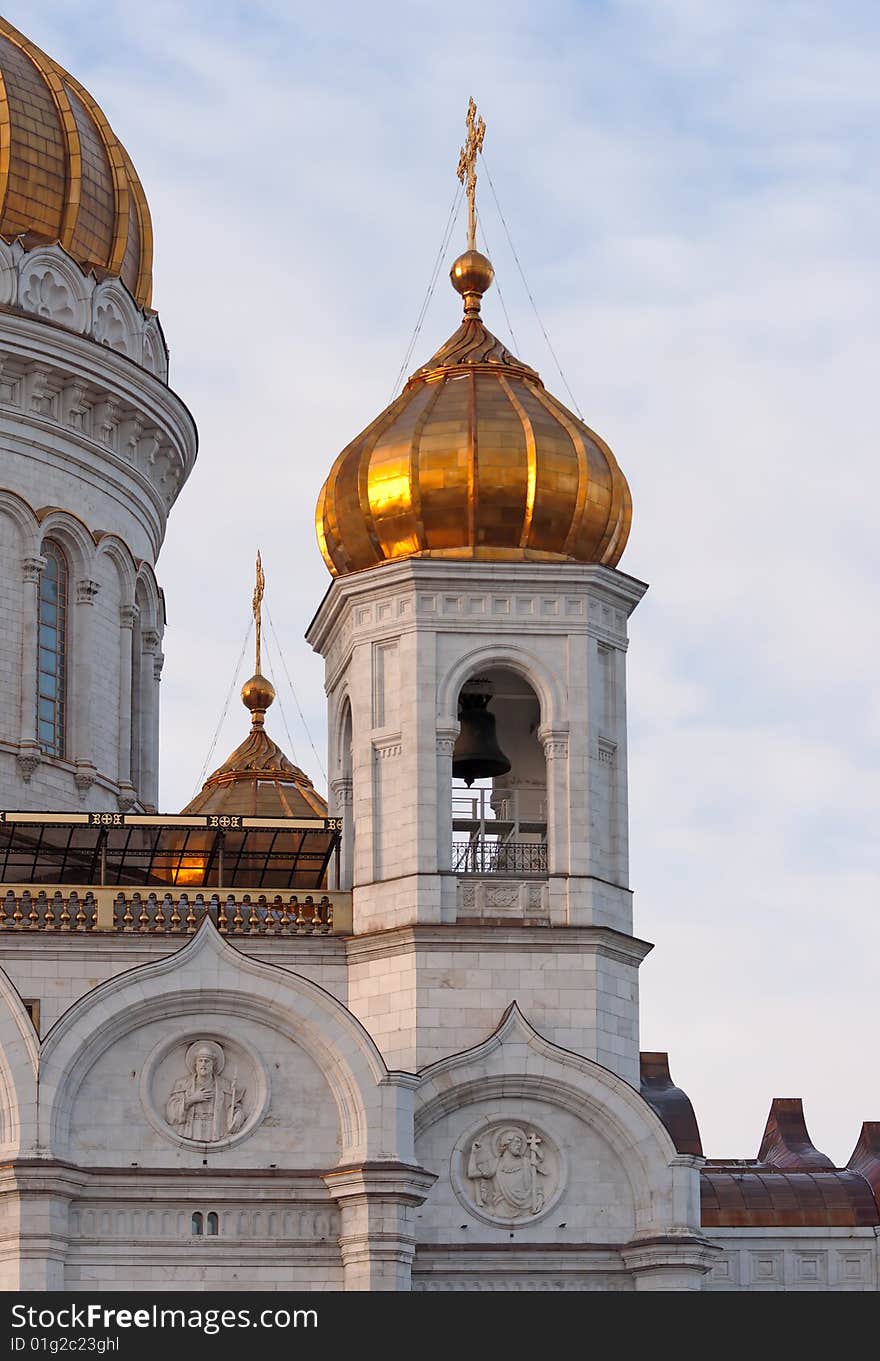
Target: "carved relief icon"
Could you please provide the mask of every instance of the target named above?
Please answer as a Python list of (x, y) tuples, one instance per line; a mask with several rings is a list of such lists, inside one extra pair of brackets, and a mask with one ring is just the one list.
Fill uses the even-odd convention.
[(224, 1140), (241, 1128), (246, 1118), (244, 1106), (245, 1090), (238, 1082), (236, 1072), (231, 1078), (222, 1076), (225, 1065), (225, 1055), (220, 1043), (201, 1038), (187, 1048), (185, 1058), (186, 1073), (174, 1081), (165, 1108), (165, 1115), (169, 1125), (186, 1138), (206, 1143)]
[(536, 1132), (527, 1133), (522, 1127), (510, 1125), (488, 1133), (473, 1141), (468, 1158), (467, 1175), (472, 1184), (475, 1204), (500, 1219), (519, 1219), (540, 1213), (544, 1209), (545, 1195), (542, 1178), (546, 1178), (545, 1156), (541, 1146), (544, 1141)]

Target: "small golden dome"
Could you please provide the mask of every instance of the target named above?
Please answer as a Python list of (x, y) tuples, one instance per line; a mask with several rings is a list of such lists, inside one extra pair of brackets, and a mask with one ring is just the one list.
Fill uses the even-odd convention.
[(270, 681), (258, 672), (247, 681), (242, 688), (241, 695), (242, 701), (245, 706), (252, 714), (254, 723), (262, 724), (265, 712), (274, 701), (276, 692)]
[(451, 274), (454, 287), (465, 296), (465, 315), (461, 326), (439, 351), (410, 377), (402, 393), (338, 456), (320, 494), (315, 517), (319, 546), (334, 577), (410, 556), (465, 559), (560, 561), (617, 565), (630, 530), (632, 504), (628, 485), (608, 445), (545, 389), (538, 374), (512, 354), (484, 325), (479, 315), (480, 296), (490, 286), (494, 271), (486, 257), (472, 249), (455, 261)]
[(242, 688), (242, 701), (252, 714), (251, 732), (223, 764), (208, 777), (202, 789), (181, 812), (185, 814), (233, 814), (266, 817), (327, 817), (327, 804), (304, 772), (292, 763), (264, 729), (264, 714), (275, 698), (275, 689), (258, 671)]
[(146, 197), (128, 154), (113, 133), (102, 111), (84, 87), (4, 19), (0, 18), (0, 236), (24, 238), (25, 244), (60, 243), (81, 266), (123, 279), (139, 306), (148, 307), (151, 301), (152, 231)]

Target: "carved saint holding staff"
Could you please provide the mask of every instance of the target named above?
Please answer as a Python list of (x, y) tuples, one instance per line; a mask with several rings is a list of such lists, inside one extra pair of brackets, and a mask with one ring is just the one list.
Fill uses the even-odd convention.
[(181, 1136), (203, 1143), (217, 1142), (237, 1132), (246, 1120), (242, 1103), (246, 1092), (237, 1082), (236, 1074), (230, 1079), (221, 1076), (226, 1061), (223, 1049), (218, 1043), (207, 1039), (196, 1041), (188, 1047), (185, 1058), (187, 1074), (174, 1082), (164, 1111), (168, 1122)]

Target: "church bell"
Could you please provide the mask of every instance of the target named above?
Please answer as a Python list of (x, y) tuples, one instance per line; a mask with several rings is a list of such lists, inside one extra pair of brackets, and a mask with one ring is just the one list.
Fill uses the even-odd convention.
[(488, 711), (489, 694), (474, 692), (465, 692), (460, 695), (459, 710), (460, 729), (453, 752), (452, 773), (454, 778), (462, 779), (469, 788), (476, 779), (502, 776), (511, 770), (511, 763), (497, 743), (495, 716)]

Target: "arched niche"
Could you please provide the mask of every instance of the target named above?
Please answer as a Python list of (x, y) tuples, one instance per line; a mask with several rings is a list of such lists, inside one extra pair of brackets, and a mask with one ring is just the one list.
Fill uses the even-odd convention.
[[(455, 703), (461, 730), (453, 748), (450, 794), (452, 806), (453, 854), (452, 869), (458, 874), (499, 876), (544, 875), (547, 871), (547, 781), (546, 760), (540, 737), (542, 718), (540, 697), (521, 671), (501, 664), (484, 666), (464, 680)], [(471, 784), (457, 768), (457, 757), (484, 749), (509, 762), (509, 769), (475, 778)]]

